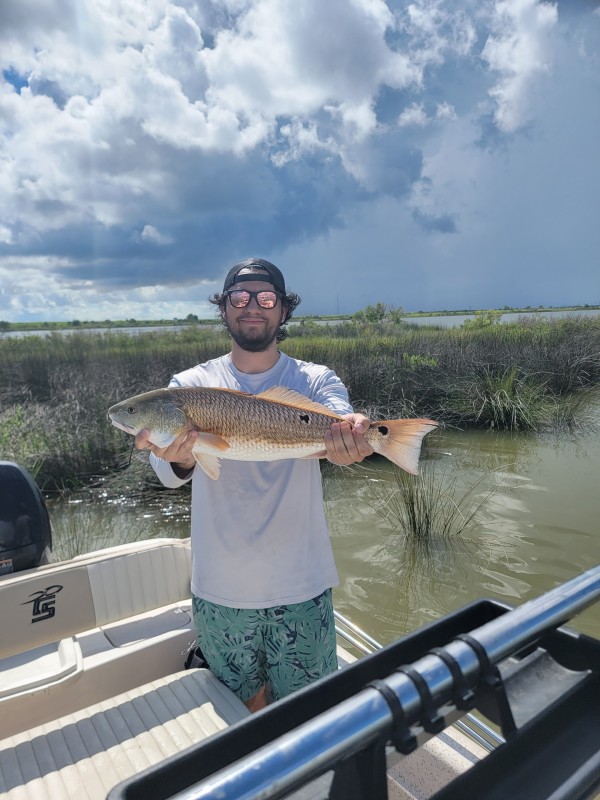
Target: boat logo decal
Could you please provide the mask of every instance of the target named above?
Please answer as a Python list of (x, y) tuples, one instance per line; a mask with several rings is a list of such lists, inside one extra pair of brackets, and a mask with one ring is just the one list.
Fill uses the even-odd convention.
[(30, 595), (31, 599), (21, 604), (25, 606), (28, 602), (32, 604), (32, 623), (42, 621), (54, 617), (56, 612), (55, 604), (56, 602), (56, 595), (63, 589), (63, 585), (52, 585), (43, 590), (35, 592)]

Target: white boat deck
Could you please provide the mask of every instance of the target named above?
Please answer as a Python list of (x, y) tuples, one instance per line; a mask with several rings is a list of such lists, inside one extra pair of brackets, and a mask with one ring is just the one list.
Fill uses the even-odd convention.
[(0, 797), (12, 800), (101, 800), (119, 782), (231, 725), (249, 714), (244, 704), (221, 684), (208, 670), (196, 669), (167, 676), (5, 739), (0, 744)]
[[(248, 716), (247, 708), (206, 669), (182, 670), (187, 648), (194, 638), (190, 604), (188, 542), (178, 540), (158, 540), (115, 548), (0, 579), (0, 603), (3, 611), (0, 623), (0, 799), (5, 800), (101, 800), (118, 783)], [(456, 729), (448, 729), (389, 769), (390, 798), (426, 798), (486, 753)], [(342, 665), (349, 654), (339, 652)]]

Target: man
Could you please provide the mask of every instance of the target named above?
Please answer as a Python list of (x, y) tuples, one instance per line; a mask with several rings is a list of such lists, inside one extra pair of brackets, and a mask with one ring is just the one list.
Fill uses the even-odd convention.
[[(319, 463), (317, 459), (294, 459), (266, 462), (223, 461), (219, 481), (211, 481), (196, 464), (191, 450), (198, 435), (194, 430), (182, 434), (164, 449), (148, 442), (148, 430), (136, 436), (136, 447), (151, 449), (151, 462), (160, 480), (168, 487), (177, 487), (193, 478), (191, 534), (193, 611), (199, 646), (212, 671), (241, 698), (252, 711), (262, 708), (269, 699), (278, 699), (337, 669), (332, 591), (338, 580), (325, 518)], [(328, 459), (339, 466), (358, 462), (373, 452), (363, 435), (370, 422), (364, 415), (353, 413), (346, 389), (334, 372), (327, 367), (294, 360), (278, 350), (278, 344), (285, 336), (284, 325), (301, 299), (286, 290), (284, 277), (276, 266), (262, 259), (250, 259), (233, 266), (225, 279), (223, 293), (211, 297), (233, 342), (230, 353), (175, 375), (168, 386), (198, 386), (233, 389), (257, 394), (275, 386), (285, 386), (323, 404), (346, 420), (332, 425), (324, 440)]]

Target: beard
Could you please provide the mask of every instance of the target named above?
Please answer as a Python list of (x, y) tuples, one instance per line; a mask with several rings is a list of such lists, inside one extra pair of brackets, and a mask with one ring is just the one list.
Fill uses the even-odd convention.
[(225, 317), (223, 321), (225, 328), (231, 337), (239, 347), (248, 352), (263, 352), (267, 350), (276, 339), (278, 331), (278, 326), (274, 326), (266, 325), (261, 328), (250, 328), (247, 332), (241, 329), (239, 324), (234, 330), (230, 325)]

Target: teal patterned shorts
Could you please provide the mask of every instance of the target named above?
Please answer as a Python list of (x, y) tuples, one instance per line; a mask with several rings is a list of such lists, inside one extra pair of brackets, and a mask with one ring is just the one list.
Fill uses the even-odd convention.
[(245, 702), (256, 694), (263, 685), (268, 684), (272, 699), (277, 700), (337, 669), (335, 628), (331, 588), (307, 602), (262, 609), (235, 609), (210, 602), (193, 596), (193, 611), (198, 643), (212, 672)]

